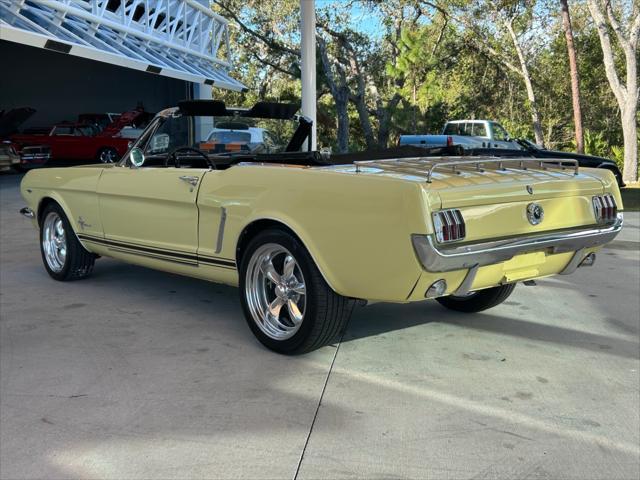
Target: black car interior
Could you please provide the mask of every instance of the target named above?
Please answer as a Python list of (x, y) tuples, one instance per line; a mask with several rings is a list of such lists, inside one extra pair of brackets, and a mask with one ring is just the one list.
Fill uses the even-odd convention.
[[(464, 149), (459, 146), (435, 147), (420, 147), (407, 145), (371, 151), (329, 154), (308, 150), (309, 140), (312, 134), (312, 122), (304, 116), (296, 115), (299, 105), (270, 102), (259, 102), (249, 109), (243, 108), (227, 107), (224, 102), (217, 100), (190, 100), (179, 102), (176, 118), (189, 119), (167, 129), (166, 143), (160, 151), (146, 151), (144, 167), (206, 168), (222, 170), (243, 162), (303, 166), (318, 166), (347, 165), (357, 161), (418, 157), (460, 156), (475, 155), (511, 157), (545, 157), (529, 150), (501, 149)], [(233, 151), (227, 151), (226, 146), (221, 143), (205, 151), (195, 147), (195, 120), (197, 116), (208, 117), (231, 117), (231, 121), (216, 124), (219, 129), (239, 130), (248, 130), (249, 119), (268, 119), (291, 120), (297, 122), (297, 127), (283, 151), (276, 153), (261, 153), (259, 149), (251, 149), (246, 145), (236, 145)]]

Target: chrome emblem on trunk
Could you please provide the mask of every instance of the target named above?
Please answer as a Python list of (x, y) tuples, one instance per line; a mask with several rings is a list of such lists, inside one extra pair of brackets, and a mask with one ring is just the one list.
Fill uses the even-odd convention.
[(527, 218), (530, 224), (535, 225), (539, 224), (543, 221), (544, 215), (544, 210), (542, 206), (536, 203), (529, 203), (526, 208)]

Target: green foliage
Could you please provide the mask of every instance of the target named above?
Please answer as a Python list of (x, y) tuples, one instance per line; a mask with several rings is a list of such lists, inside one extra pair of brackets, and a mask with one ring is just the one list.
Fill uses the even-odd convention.
[[(522, 76), (506, 65), (505, 60), (518, 68), (519, 62), (512, 40), (501, 22), (510, 19), (523, 48), (535, 92), (546, 144), (550, 148), (575, 150), (570, 80), (566, 44), (558, 2), (546, 0), (456, 0), (428, 2), (417, 0), (328, 0), (317, 3), (318, 33), (326, 39), (328, 51), (333, 61), (342, 63), (352, 98), (358, 91), (358, 78), (345, 55), (344, 44), (324, 29), (322, 24), (348, 38), (356, 53), (365, 87), (365, 102), (374, 136), (380, 134), (384, 113), (390, 117), (387, 144), (394, 145), (402, 133), (439, 133), (447, 120), (465, 118), (485, 118), (499, 121), (513, 137), (533, 139), (531, 112)], [(300, 102), (299, 57), (286, 49), (299, 49), (299, 0), (214, 0), (214, 9), (228, 17), (223, 5), (235, 12), (247, 28), (259, 34), (259, 38), (242, 28), (231, 29), (234, 54), (235, 75), (249, 87), (248, 93), (237, 94), (215, 90), (215, 96), (234, 103), (248, 105), (259, 99)], [(621, 165), (623, 140), (619, 110), (604, 72), (600, 40), (584, 1), (570, 3), (581, 88), (585, 152), (614, 159)], [(318, 138), (320, 146), (336, 148), (337, 129), (335, 104), (321, 63), (318, 58)], [(356, 150), (366, 148), (363, 129), (353, 97), (349, 105), (349, 149)], [(624, 61), (620, 48), (615, 44), (617, 62)], [(396, 96), (401, 97), (397, 103), (389, 102)]]
[[(584, 150), (586, 154), (604, 157), (609, 157), (611, 154), (611, 147), (605, 139), (603, 131), (593, 132), (590, 130), (584, 130)], [(575, 142), (573, 146), (575, 147)]]
[(624, 164), (624, 150), (622, 146), (619, 146), (615, 145), (611, 147), (611, 157), (616, 163), (621, 172), (622, 170), (623, 172)]

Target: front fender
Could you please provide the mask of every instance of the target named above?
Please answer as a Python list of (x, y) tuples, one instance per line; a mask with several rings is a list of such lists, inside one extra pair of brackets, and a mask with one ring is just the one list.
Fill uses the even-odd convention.
[[(36, 214), (36, 220), (40, 217), (42, 207), (47, 199), (51, 199), (60, 205), (75, 232), (84, 232), (90, 234), (102, 236), (103, 234), (96, 191), (98, 180), (102, 171), (102, 167), (82, 167), (80, 168), (56, 168), (30, 171), (26, 174), (21, 183), (21, 193), (27, 204)], [(82, 226), (79, 222), (82, 217)]]

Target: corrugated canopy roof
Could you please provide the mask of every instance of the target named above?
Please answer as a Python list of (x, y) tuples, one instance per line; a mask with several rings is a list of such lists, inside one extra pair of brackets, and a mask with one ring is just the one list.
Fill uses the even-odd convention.
[(244, 86), (229, 75), (230, 63), (220, 57), (220, 47), (223, 41), (228, 54), (229, 46), (228, 21), (194, 0), (0, 0), (0, 39), (24, 44), (197, 83), (204, 83), (218, 87), (238, 91), (245, 90)]

